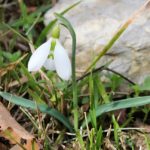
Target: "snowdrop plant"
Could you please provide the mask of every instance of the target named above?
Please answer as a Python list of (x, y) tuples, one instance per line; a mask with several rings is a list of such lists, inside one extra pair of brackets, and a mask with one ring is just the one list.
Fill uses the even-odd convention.
[(70, 79), (71, 75), (71, 63), (66, 50), (64, 48), (59, 41), (60, 31), (59, 25), (56, 25), (53, 30), (52, 33), (52, 37), (46, 42), (37, 48), (38, 49), (34, 52), (29, 60), (28, 65), (28, 71), (38, 71), (42, 66), (46, 69), (48, 70), (55, 71), (55, 69), (57, 73), (60, 78), (67, 81), (68, 80)]

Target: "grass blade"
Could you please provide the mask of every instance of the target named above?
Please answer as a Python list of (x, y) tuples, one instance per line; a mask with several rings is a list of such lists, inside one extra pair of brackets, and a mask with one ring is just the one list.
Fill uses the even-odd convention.
[(35, 110), (38, 109), (42, 112), (48, 114), (57, 119), (67, 127), (65, 128), (67, 128), (71, 131), (69, 132), (73, 132), (73, 129), (71, 124), (67, 118), (55, 109), (53, 108), (48, 107), (47, 105), (41, 104), (37, 104), (33, 101), (27, 99), (12, 95), (12, 94), (5, 92), (1, 92), (0, 90), (0, 96), (4, 98), (4, 100), (6, 100), (17, 105), (28, 108)]
[[(141, 106), (145, 105), (150, 104), (150, 96), (143, 96), (145, 97), (140, 97), (130, 98), (122, 100), (116, 101), (106, 104), (99, 106), (96, 108), (96, 117), (98, 117), (102, 115), (104, 113), (112, 111), (126, 108), (135, 107)], [(87, 119), (89, 123), (90, 121), (91, 123), (90, 115), (89, 115)], [(85, 123), (84, 121), (82, 125), (84, 128), (86, 124)]]

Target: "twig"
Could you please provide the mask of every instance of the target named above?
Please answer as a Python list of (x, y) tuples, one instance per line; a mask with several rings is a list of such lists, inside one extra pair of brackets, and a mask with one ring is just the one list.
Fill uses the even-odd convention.
[(10, 2), (12, 3), (4, 4), (0, 5), (0, 8), (7, 8), (13, 6), (11, 5), (16, 5), (18, 3), (16, 2)]
[(107, 67), (102, 70), (106, 70), (118, 75), (122, 78), (130, 83), (130, 84), (135, 85), (137, 84), (135, 83), (123, 75), (118, 72)]
[[(104, 68), (107, 66), (104, 65), (102, 66), (101, 66), (93, 70), (92, 69), (92, 73), (96, 73), (96, 72), (104, 70)], [(77, 79), (77, 82), (83, 79), (91, 74), (91, 72), (89, 72), (85, 74), (84, 75)]]
[[(130, 84), (135, 85), (136, 85), (136, 83), (132, 81), (123, 75), (118, 72), (107, 67), (106, 66), (106, 65), (102, 66), (101, 66), (93, 70), (92, 71), (92, 73), (97, 73), (99, 71), (101, 71), (106, 70), (118, 75), (124, 79), (125, 80), (129, 82)], [(91, 74), (91, 72), (89, 72), (85, 74), (84, 75), (77, 79), (77, 82), (84, 79), (86, 77), (90, 75)], [(67, 86), (69, 87), (73, 84), (72, 83)]]

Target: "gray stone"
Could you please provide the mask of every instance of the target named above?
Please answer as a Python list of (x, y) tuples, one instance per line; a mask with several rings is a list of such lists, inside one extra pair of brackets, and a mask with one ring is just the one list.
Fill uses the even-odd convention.
[[(79, 73), (85, 70), (92, 61), (94, 57), (98, 54), (118, 29), (128, 17), (146, 1), (143, 0), (85, 0), (80, 4), (67, 13), (65, 16), (72, 24), (75, 30), (77, 37), (77, 72)], [(150, 54), (150, 13), (146, 12), (133, 24), (127, 29), (123, 35), (115, 44), (109, 52), (98, 62), (97, 66), (103, 65), (111, 60), (112, 62), (109, 67), (123, 74), (134, 81), (140, 83), (142, 82), (144, 78), (150, 74), (150, 66), (149, 68), (150, 60), (149, 58)], [(45, 14), (45, 24), (47, 25), (50, 21), (54, 19), (53, 12), (60, 12), (66, 8), (70, 5), (76, 2), (76, 0), (60, 0), (57, 4)], [(61, 34), (61, 39), (69, 54), (71, 54), (71, 38), (68, 32), (63, 28)]]

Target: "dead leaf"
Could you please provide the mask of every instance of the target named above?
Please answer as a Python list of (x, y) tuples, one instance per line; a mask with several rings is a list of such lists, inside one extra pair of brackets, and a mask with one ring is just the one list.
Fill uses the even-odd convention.
[(0, 136), (6, 138), (4, 139), (10, 140), (8, 141), (12, 144), (18, 144), (20, 146), (20, 150), (21, 148), (22, 150), (21, 146), (25, 147), (24, 148), (25, 149), (30, 150), (32, 150), (33, 143), (34, 145), (34, 149), (37, 150), (39, 149), (39, 147), (37, 143), (36, 144), (34, 136), (29, 133), (14, 119), (3, 105), (4, 104), (0, 103)]
[(109, 138), (107, 136), (104, 140), (104, 150), (117, 150), (111, 142)]
[(23, 76), (23, 77), (18, 80), (20, 81), (17, 80), (13, 81), (8, 84), (8, 88), (12, 88), (12, 87), (21, 85), (27, 82), (28, 80), (29, 79), (25, 76)]
[(137, 150), (141, 149), (142, 150), (149, 150), (149, 148), (147, 146), (146, 140), (144, 134), (141, 133), (136, 131), (132, 131), (131, 133), (130, 131), (130, 138), (134, 144), (135, 146), (135, 148), (133, 149)]

